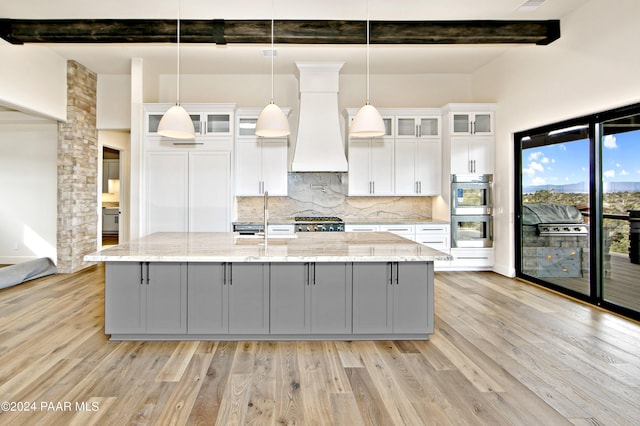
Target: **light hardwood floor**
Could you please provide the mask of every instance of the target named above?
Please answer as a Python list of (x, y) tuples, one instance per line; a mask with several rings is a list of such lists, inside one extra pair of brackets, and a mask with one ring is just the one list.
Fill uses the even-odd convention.
[(430, 341), (294, 342), (109, 342), (103, 332), (103, 268), (94, 266), (78, 274), (47, 277), (0, 291), (0, 399), (18, 411), (0, 412), (0, 425), (91, 425), (240, 424), (353, 425), (512, 424), (533, 425), (637, 425), (640, 418), (640, 325), (527, 284), (491, 273), (436, 273), (435, 331)]

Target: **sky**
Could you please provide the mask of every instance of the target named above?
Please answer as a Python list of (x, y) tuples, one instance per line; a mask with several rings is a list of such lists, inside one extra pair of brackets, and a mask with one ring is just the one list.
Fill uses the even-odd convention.
[[(522, 178), (524, 187), (543, 185), (562, 185), (589, 182), (589, 144), (588, 139), (575, 141), (523, 150), (523, 167)], [(640, 131), (635, 131), (605, 136), (603, 143), (603, 172), (604, 182), (640, 182)]]

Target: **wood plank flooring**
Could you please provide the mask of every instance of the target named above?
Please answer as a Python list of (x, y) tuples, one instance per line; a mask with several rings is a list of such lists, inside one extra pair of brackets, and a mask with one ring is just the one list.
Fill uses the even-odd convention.
[(1, 425), (171, 425), (194, 424), (240, 425), (244, 424), (277, 425), (564, 425), (637, 425), (640, 418), (640, 325), (537, 287), (491, 273), (436, 272), (435, 331), (430, 341), (291, 342), (109, 342), (103, 332), (103, 267), (92, 267), (78, 274), (50, 276), (0, 291), (0, 402)]

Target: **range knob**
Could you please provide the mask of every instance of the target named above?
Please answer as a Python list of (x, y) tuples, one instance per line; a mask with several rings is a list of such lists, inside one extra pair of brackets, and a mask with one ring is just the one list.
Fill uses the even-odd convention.
[(330, 225), (329, 227), (329, 231), (334, 231), (334, 229), (333, 225)]
[(311, 227), (310, 226), (306, 226), (306, 231), (309, 232), (311, 231)]

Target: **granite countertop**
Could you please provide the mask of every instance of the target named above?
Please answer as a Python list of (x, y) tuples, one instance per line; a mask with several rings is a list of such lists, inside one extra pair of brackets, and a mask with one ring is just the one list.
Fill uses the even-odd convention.
[(397, 262), (451, 260), (450, 255), (390, 233), (378, 232), (366, 233), (314, 232), (296, 234), (287, 238), (273, 236), (269, 238), (266, 248), (261, 238), (241, 238), (235, 233), (157, 233), (126, 243), (111, 247), (84, 257), (85, 261), (111, 262), (115, 261), (152, 262), (373, 262), (390, 261)]
[[(343, 218), (344, 224), (421, 224), (425, 223), (444, 224), (448, 224), (450, 221), (427, 218), (419, 219), (413, 218), (415, 219), (385, 218)], [(288, 219), (280, 218), (269, 218), (269, 225), (293, 225), (296, 221), (292, 218)], [(234, 224), (248, 225), (255, 224), (263, 224), (263, 219), (245, 219), (232, 222)]]

